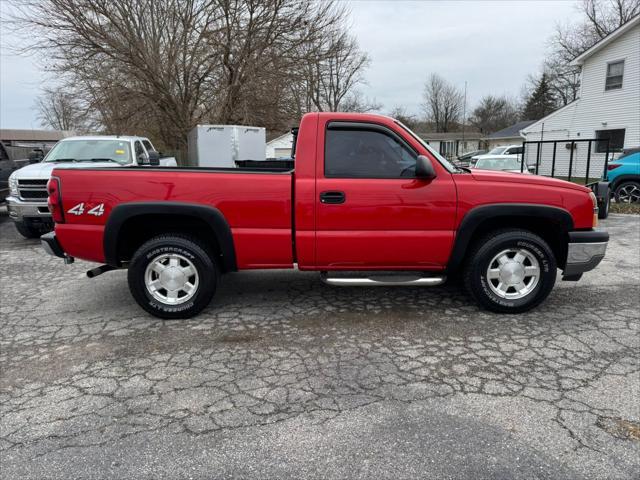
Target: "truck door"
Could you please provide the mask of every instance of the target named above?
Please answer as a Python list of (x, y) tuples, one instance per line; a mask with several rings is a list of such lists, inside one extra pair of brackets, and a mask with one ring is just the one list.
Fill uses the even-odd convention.
[(415, 177), (415, 164), (418, 154), (426, 154), (416, 142), (390, 127), (379, 124), (332, 121), (320, 125), (316, 175), (316, 265), (318, 269), (335, 270), (364, 269), (405, 269), (440, 270), (446, 265), (453, 241), (456, 203), (456, 190), (451, 174), (432, 157), (438, 176), (433, 179), (419, 179)]

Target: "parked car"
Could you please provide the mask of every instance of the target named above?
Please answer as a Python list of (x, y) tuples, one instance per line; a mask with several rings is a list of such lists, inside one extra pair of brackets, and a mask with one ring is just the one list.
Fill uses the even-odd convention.
[(492, 170), (505, 171), (517, 173), (531, 174), (531, 168), (535, 169), (535, 167), (530, 167), (522, 169), (521, 166), (521, 161), (519, 158), (511, 156), (499, 156), (495, 157), (487, 157), (479, 158), (472, 168), (477, 169)]
[(18, 232), (26, 238), (35, 238), (53, 229), (53, 223), (47, 204), (46, 184), (54, 167), (65, 166), (71, 168), (87, 168), (96, 167), (105, 168), (153, 164), (157, 160), (161, 166), (177, 166), (175, 158), (171, 157), (158, 160), (159, 155), (148, 138), (131, 136), (80, 136), (66, 138), (57, 143), (41, 162), (26, 166), (12, 173), (9, 178), (10, 195), (6, 199), (10, 218), (14, 221)]
[(608, 164), (607, 179), (610, 183), (610, 188), (616, 202), (627, 203), (640, 203), (640, 148), (636, 148), (625, 152), (619, 157)]
[(329, 285), (438, 285), (460, 269), (467, 289), (482, 307), (499, 312), (522, 312), (537, 306), (547, 297), (555, 283), (557, 268), (563, 270), (563, 280), (578, 280), (583, 273), (596, 267), (604, 256), (609, 234), (594, 229), (598, 223), (596, 197), (587, 187), (538, 176), (456, 168), (401, 123), (379, 115), (322, 112), (304, 115), (295, 142), (295, 171), (192, 168), (178, 172), (157, 168), (55, 168), (48, 186), (49, 199), (56, 230), (41, 237), (46, 251), (71, 262), (76, 258), (105, 264), (87, 272), (90, 277), (118, 268), (128, 268), (129, 291), (144, 310), (161, 318), (185, 318), (195, 315), (210, 303), (223, 273), (239, 270), (285, 268), (319, 271)]
[(30, 163), (30, 158), (20, 159), (11, 158), (11, 156), (3, 144), (0, 141), (0, 203), (4, 202), (9, 193), (9, 178), (12, 173), (22, 167)]
[(495, 147), (488, 152), (484, 154), (480, 155), (474, 155), (471, 159), (470, 165), (474, 166), (477, 161), (482, 158), (490, 158), (498, 156), (514, 156), (512, 157), (517, 158), (523, 154), (523, 149), (522, 145), (511, 145), (507, 146), (503, 146)]
[(476, 151), (469, 152), (459, 156), (457, 158), (458, 163), (462, 166), (469, 166), (471, 161), (472, 157), (477, 156), (483, 155), (483, 154), (487, 153), (487, 150), (474, 150)]

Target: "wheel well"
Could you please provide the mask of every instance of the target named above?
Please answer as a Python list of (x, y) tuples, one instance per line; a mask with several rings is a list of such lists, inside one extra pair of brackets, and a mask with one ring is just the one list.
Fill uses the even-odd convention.
[(557, 264), (559, 268), (564, 268), (567, 256), (568, 232), (565, 226), (560, 222), (553, 219), (542, 217), (502, 216), (485, 220), (476, 227), (472, 234), (467, 247), (465, 257), (462, 264), (467, 260), (466, 256), (474, 243), (491, 232), (506, 228), (523, 229), (540, 236), (548, 243), (554, 254)]
[(640, 176), (631, 174), (624, 174), (617, 177), (613, 181), (610, 186), (611, 193), (613, 194), (618, 187), (623, 183), (628, 182), (633, 182), (640, 183)]
[(197, 238), (213, 254), (218, 261), (218, 266), (223, 273), (228, 270), (221, 258), (223, 254), (218, 237), (213, 227), (201, 218), (193, 216), (174, 214), (141, 214), (129, 218), (122, 224), (118, 233), (116, 250), (118, 262), (126, 262), (130, 260), (134, 253), (143, 243), (160, 234), (184, 234)]

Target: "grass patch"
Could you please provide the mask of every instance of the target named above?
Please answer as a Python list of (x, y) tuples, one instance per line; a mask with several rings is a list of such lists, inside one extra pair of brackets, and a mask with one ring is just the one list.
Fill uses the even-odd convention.
[(633, 204), (627, 203), (619, 203), (612, 201), (610, 205), (610, 213), (634, 214), (640, 215), (640, 204), (638, 203)]

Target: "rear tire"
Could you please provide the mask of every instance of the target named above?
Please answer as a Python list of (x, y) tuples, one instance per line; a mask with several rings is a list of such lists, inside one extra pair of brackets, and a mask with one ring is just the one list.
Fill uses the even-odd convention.
[(27, 224), (23, 222), (15, 222), (15, 226), (17, 230), (24, 238), (31, 239), (39, 238), (43, 232), (39, 229)]
[(480, 306), (491, 311), (502, 313), (519, 313), (527, 311), (537, 306), (547, 298), (555, 283), (557, 272), (557, 263), (552, 250), (542, 238), (526, 230), (509, 229), (492, 232), (477, 242), (469, 255), (464, 273), (465, 288)]
[(615, 197), (617, 203), (640, 203), (640, 182), (636, 181), (622, 181), (616, 188), (614, 193)]
[(133, 255), (128, 271), (128, 281), (131, 294), (141, 307), (154, 316), (165, 319), (191, 318), (208, 306), (215, 293), (219, 277), (218, 269), (211, 254), (206, 247), (194, 238), (172, 234), (157, 236), (143, 244)]
[(598, 200), (598, 219), (604, 219), (608, 218), (611, 199), (610, 191), (608, 189), (605, 196)]

